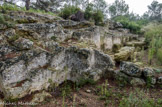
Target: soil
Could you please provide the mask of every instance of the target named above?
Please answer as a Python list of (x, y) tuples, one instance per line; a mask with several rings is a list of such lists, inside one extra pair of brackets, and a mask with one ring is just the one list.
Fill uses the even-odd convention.
[[(94, 84), (87, 84), (81, 87), (76, 89), (75, 84), (71, 82), (67, 82), (62, 84), (58, 87), (53, 90), (55, 91), (49, 92), (52, 96), (51, 98), (45, 98), (47, 99), (43, 102), (33, 107), (118, 107), (123, 97), (128, 97), (131, 92), (135, 92), (139, 90), (143, 90), (143, 95), (148, 97), (154, 100), (155, 101), (160, 100), (158, 99), (162, 100), (162, 88), (156, 86), (151, 88), (143, 87), (137, 87), (129, 86), (128, 84), (124, 86), (121, 86), (117, 81), (110, 77), (105, 77), (101, 79), (96, 83)], [(109, 81), (107, 83), (107, 90), (109, 91), (110, 95), (111, 96), (106, 97), (106, 99), (101, 95), (100, 90), (101, 89), (97, 87), (101, 87), (104, 83), (105, 85), (105, 81)], [(62, 91), (60, 91), (64, 88), (65, 90), (65, 86), (70, 86), (70, 88), (66, 88), (67, 95), (63, 97), (62, 95)], [(23, 102), (23, 101), (26, 102), (30, 100), (31, 100), (32, 96), (33, 95), (29, 96), (28, 96), (20, 100)], [(25, 107), (31, 107), (29, 106), (22, 106)]]

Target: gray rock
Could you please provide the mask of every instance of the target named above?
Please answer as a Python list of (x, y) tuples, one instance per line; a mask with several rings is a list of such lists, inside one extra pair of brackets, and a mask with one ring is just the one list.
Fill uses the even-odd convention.
[(130, 76), (137, 77), (141, 77), (142, 73), (142, 71), (139, 67), (139, 66), (136, 65), (131, 62), (127, 62), (123, 61), (124, 62), (121, 62), (120, 66), (120, 70)]
[(142, 86), (146, 85), (146, 83), (143, 79), (137, 78), (132, 78), (131, 82), (130, 80), (131, 85), (136, 86)]
[(34, 43), (28, 39), (22, 38), (17, 39), (19, 40), (14, 41), (14, 47), (15, 45), (18, 49), (19, 50), (27, 50), (32, 48)]
[(80, 11), (78, 11), (78, 12), (74, 14), (71, 16), (70, 17), (71, 20), (78, 21), (84, 21), (85, 20), (84, 17), (84, 13)]
[(154, 77), (155, 75), (155, 73), (153, 69), (151, 68), (144, 68), (143, 71), (143, 73), (146, 78), (149, 77)]
[(37, 105), (37, 104), (41, 103), (47, 98), (51, 98), (53, 96), (47, 92), (43, 91), (43, 92), (35, 94), (33, 97), (32, 102), (31, 100), (32, 103)]
[(7, 28), (7, 26), (3, 24), (0, 24), (0, 30), (3, 30)]
[(158, 77), (157, 79), (157, 83), (161, 85), (162, 85), (162, 77)]
[(4, 36), (8, 37), (6, 38), (11, 38), (16, 35), (16, 34), (15, 30), (11, 28), (12, 29), (8, 29), (4, 32)]
[(135, 50), (135, 48), (133, 47), (124, 47), (120, 49), (119, 52), (114, 55), (114, 59), (117, 61), (126, 61), (130, 58), (131, 58)]

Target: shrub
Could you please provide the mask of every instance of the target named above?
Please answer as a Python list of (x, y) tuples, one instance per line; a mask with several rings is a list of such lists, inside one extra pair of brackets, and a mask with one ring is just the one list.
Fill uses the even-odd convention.
[(85, 10), (84, 16), (86, 20), (91, 20), (89, 19), (93, 18), (93, 4), (88, 4), (88, 5)]
[(0, 10), (4, 10), (7, 11), (5, 10), (12, 11), (10, 10), (15, 11), (25, 10), (25, 8), (21, 8), (15, 5), (7, 4), (2, 4), (4, 5), (0, 6)]
[(156, 105), (155, 101), (147, 96), (141, 89), (141, 91), (139, 90), (134, 91), (136, 92), (131, 92), (128, 97), (123, 97), (121, 101), (120, 102), (119, 107), (151, 107), (156, 106)]
[(3, 15), (0, 14), (0, 22), (1, 24), (5, 24), (6, 23), (4, 18)]
[(103, 13), (99, 10), (98, 10), (93, 14), (93, 18), (94, 20), (96, 25), (98, 25), (102, 22), (103, 22), (104, 17)]
[(148, 26), (144, 28), (146, 33), (145, 34), (146, 39), (145, 41), (149, 47), (149, 55), (150, 65), (151, 63), (151, 62), (154, 57), (158, 59), (157, 60), (161, 63), (159, 64), (162, 64), (162, 47), (161, 49), (162, 43), (162, 29), (161, 31), (162, 27), (162, 24), (159, 25), (155, 24), (156, 25), (151, 24), (153, 25), (148, 25)]
[(76, 12), (80, 10), (80, 8), (74, 6), (66, 5), (65, 4), (64, 8), (62, 8), (60, 13), (59, 16), (60, 16), (65, 19), (66, 19), (71, 15), (76, 13)]
[(160, 64), (162, 64), (162, 48), (159, 48), (157, 52), (157, 57)]
[(118, 16), (112, 19), (115, 20), (113, 21), (120, 22), (123, 26), (123, 27), (131, 30), (129, 31), (136, 34), (141, 33), (141, 26), (137, 23), (134, 21), (130, 21), (129, 18), (128, 18), (125, 16)]

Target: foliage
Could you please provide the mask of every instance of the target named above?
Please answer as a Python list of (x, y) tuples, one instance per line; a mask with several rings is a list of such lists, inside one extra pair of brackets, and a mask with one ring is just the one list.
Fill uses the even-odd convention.
[(0, 14), (0, 22), (1, 24), (5, 24), (6, 23), (4, 18), (3, 15)]
[(4, 17), (1, 13), (0, 15), (0, 23), (5, 25), (9, 28), (13, 28), (14, 27), (14, 23), (6, 21), (7, 19), (7, 17)]
[(98, 25), (102, 22), (103, 22), (104, 17), (103, 13), (99, 10), (98, 10), (93, 14), (93, 18), (94, 20), (96, 25)]
[(65, 4), (64, 8), (62, 8), (60, 13), (59, 16), (60, 16), (65, 19), (66, 19), (73, 14), (78, 13), (76, 12), (80, 10), (80, 8), (74, 6), (66, 5)]
[(162, 51), (162, 47), (161, 49), (162, 43), (162, 30), (161, 30), (162, 28), (162, 24), (157, 25), (157, 24), (153, 25), (147, 25), (150, 27), (145, 27), (145, 31), (146, 41), (147, 45), (149, 45), (149, 54), (148, 52), (149, 56), (150, 64), (151, 64), (153, 58), (156, 57), (161, 65), (162, 63), (162, 53), (161, 55)]
[(154, 1), (151, 3), (152, 4), (148, 6), (148, 10), (149, 8), (148, 13), (149, 15), (151, 20), (155, 20), (162, 21), (162, 12), (161, 14), (162, 10), (162, 3), (159, 3), (158, 1)]
[(11, 11), (11, 10), (14, 11), (18, 11), (22, 10), (25, 11), (25, 8), (21, 8), (15, 5), (7, 4), (6, 3), (4, 4), (1, 6), (0, 5), (0, 10), (8, 11), (6, 10)]
[(90, 78), (81, 78), (78, 82), (74, 83), (76, 84), (76, 87), (82, 87), (87, 84), (94, 85), (97, 83), (92, 79)]
[(108, 11), (108, 6), (105, 0), (93, 0), (93, 2), (94, 10), (98, 11), (99, 10), (102, 12), (105, 17), (106, 18)]
[(115, 0), (115, 1), (109, 8), (109, 12), (112, 18), (117, 16), (124, 15), (128, 14), (129, 12), (129, 8), (128, 4), (126, 4), (124, 0)]
[(28, 10), (27, 10), (23, 7), (19, 7), (15, 5), (9, 4), (5, 4), (1, 6), (0, 5), (0, 10), (3, 10), (4, 12), (9, 11), (23, 11), (28, 12), (39, 13), (52, 15), (56, 16), (54, 13), (50, 12), (46, 12), (43, 10), (35, 9), (31, 8)]
[(99, 9), (95, 9), (94, 5), (93, 4), (89, 4), (86, 8), (85, 13), (85, 19), (88, 20), (93, 20), (94, 21), (96, 25), (100, 25), (100, 23), (102, 23), (104, 19), (104, 15), (102, 11)]
[(93, 8), (93, 4), (88, 4), (88, 5), (85, 10), (84, 16), (86, 20), (90, 20), (93, 16), (93, 10), (94, 12)]
[(119, 107), (152, 107), (156, 105), (155, 101), (152, 99), (151, 99), (146, 95), (145, 94), (143, 90), (138, 90), (138, 88), (135, 92), (131, 92), (128, 97), (123, 97), (121, 101), (120, 102)]
[(140, 33), (141, 27), (141, 26), (134, 21), (129, 20), (129, 18), (125, 16), (119, 16), (117, 17), (116, 17), (112, 20), (114, 20), (121, 23), (122, 24), (124, 28), (130, 29), (130, 32), (135, 33)]

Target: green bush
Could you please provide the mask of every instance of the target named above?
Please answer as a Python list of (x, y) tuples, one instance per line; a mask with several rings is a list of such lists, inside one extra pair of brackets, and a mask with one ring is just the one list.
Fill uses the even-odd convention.
[(146, 96), (148, 95), (145, 95), (144, 91), (137, 89), (139, 90), (134, 91), (136, 92), (131, 92), (128, 97), (123, 97), (121, 101), (120, 102), (119, 107), (151, 107), (156, 106), (157, 107), (158, 105), (159, 104), (155, 104), (157, 103), (152, 99), (148, 97)]
[(141, 27), (138, 23), (134, 21), (130, 21), (129, 18), (128, 18), (125, 16), (118, 16), (112, 19), (115, 20), (113, 21), (120, 22), (123, 26), (123, 27), (131, 30), (129, 31), (136, 34), (141, 33)]
[(98, 10), (93, 14), (93, 18), (94, 20), (96, 25), (98, 25), (103, 22), (104, 17), (103, 13), (99, 10)]
[(160, 64), (162, 64), (162, 48), (159, 48), (157, 52), (157, 58)]
[(3, 4), (5, 5), (0, 6), (0, 10), (3, 10), (8, 11), (6, 10), (10, 11), (13, 10), (11, 11), (16, 11), (25, 10), (25, 8), (21, 8), (15, 5), (7, 4)]
[(162, 47), (161, 49), (162, 43), (162, 29), (161, 31), (162, 27), (162, 24), (157, 25), (156, 23), (155, 25), (151, 24), (153, 25), (148, 25), (148, 26), (144, 28), (146, 33), (145, 34), (146, 39), (145, 41), (149, 47), (149, 51), (148, 55), (149, 53), (149, 60), (151, 65), (151, 62), (154, 57), (158, 59), (157, 60), (161, 63), (159, 64), (162, 64)]
[(5, 24), (6, 23), (3, 15), (0, 14), (0, 22), (1, 24)]
[(60, 13), (59, 16), (60, 16), (65, 19), (66, 19), (71, 15), (76, 13), (81, 9), (77, 7), (74, 6), (66, 5), (65, 4), (64, 8), (62, 8)]
[(84, 16), (86, 20), (94, 19), (93, 18), (93, 4), (89, 4), (86, 8), (85, 11)]

